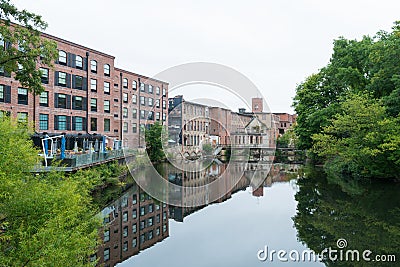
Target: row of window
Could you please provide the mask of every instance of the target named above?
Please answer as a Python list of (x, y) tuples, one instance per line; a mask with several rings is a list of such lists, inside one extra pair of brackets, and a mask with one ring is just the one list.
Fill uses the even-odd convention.
[[(142, 92), (146, 92), (150, 94), (153, 94), (154, 92), (154, 87), (150, 84), (140, 83), (140, 91)], [(123, 88), (125, 89), (129, 89), (129, 82), (128, 78), (123, 78)], [(133, 90), (137, 90), (137, 83), (134, 79), (132, 82), (132, 88)], [(161, 91), (160, 92), (160, 87), (156, 86), (155, 89), (155, 93), (156, 95), (160, 95)], [(162, 90), (162, 94), (165, 98), (166, 94), (166, 90), (164, 87)]]
[[(149, 231), (141, 234), (139, 238), (140, 245), (141, 244), (142, 244), (146, 241), (151, 241), (154, 237), (154, 229)], [(110, 258), (110, 248), (105, 248), (103, 253), (104, 261), (105, 262), (109, 260)], [(137, 246), (137, 239), (138, 238), (134, 237), (131, 242), (132, 248), (136, 248)], [(124, 252), (128, 251), (128, 241), (124, 241), (122, 249)], [(155, 229), (155, 235), (158, 236), (162, 233), (160, 227), (159, 227)], [(163, 232), (164, 234), (167, 230), (167, 226), (165, 223), (163, 226)], [(95, 255), (91, 256), (91, 261), (95, 261), (96, 259)], [(114, 249), (118, 248), (118, 244), (114, 244)]]
[[(75, 116), (55, 115), (54, 118), (54, 130), (67, 130), (86, 131), (86, 117)], [(49, 130), (49, 114), (39, 113), (39, 130)], [(27, 122), (28, 116), (28, 112), (18, 112), (17, 117), (19, 122)], [(98, 127), (97, 118), (90, 118), (90, 131), (98, 131)], [(103, 127), (104, 125), (103, 131), (110, 132), (111, 124), (111, 120), (106, 118), (105, 117)], [(132, 133), (137, 133), (138, 129), (138, 123), (132, 123)], [(128, 122), (124, 122), (123, 127), (123, 132), (128, 132)], [(145, 128), (145, 124), (140, 124), (141, 129)], [(0, 117), (5, 115), (3, 111), (0, 112)], [(163, 113), (163, 120), (165, 121), (166, 116)], [(72, 119), (72, 125), (71, 122), (71, 117)], [(159, 117), (159, 114), (156, 116)]]
[[(161, 114), (160, 112), (156, 112), (150, 111), (141, 110), (140, 113), (140, 119), (155, 120), (160, 121), (161, 119), (160, 114)], [(123, 119), (124, 118), (128, 118), (128, 108), (126, 107), (125, 106), (122, 110)], [(137, 109), (132, 109), (132, 119), (137, 119)], [(162, 118), (164, 122), (166, 119), (166, 113), (163, 113)], [(105, 100), (103, 101), (107, 101), (109, 100)], [(154, 116), (155, 114), (155, 118)]]
[[(157, 204), (154, 208), (154, 204), (149, 204), (147, 207), (145, 206), (140, 207), (140, 216), (143, 216), (147, 214), (152, 213), (155, 211), (158, 211), (160, 208), (159, 204), (158, 206)], [(124, 222), (128, 221), (128, 211), (124, 211), (126, 212), (123, 212), (123, 220)], [(137, 218), (137, 210), (136, 208), (132, 210), (132, 218), (135, 219)], [(164, 210), (164, 212), (166, 216), (166, 212)]]
[[(81, 56), (66, 52), (62, 50), (59, 50), (58, 64), (65, 65), (75, 68), (80, 69), (87, 70), (87, 59)], [(148, 84), (140, 83), (140, 90), (143, 92), (147, 91), (148, 93), (153, 94), (154, 90), (152, 85)], [(96, 60), (90, 60), (90, 70), (93, 74), (98, 72), (98, 64)], [(103, 64), (103, 72), (105, 76), (110, 76), (110, 64)], [(128, 89), (129, 82), (128, 78), (123, 78), (123, 88)], [(131, 86), (133, 90), (137, 90), (137, 81), (133, 80)], [(156, 86), (155, 91), (156, 95), (160, 95), (160, 88)], [(162, 90), (162, 95), (166, 97), (166, 90), (164, 87)]]
[[(54, 130), (65, 130), (86, 131), (86, 118), (84, 117), (76, 116), (54, 115)], [(39, 130), (49, 130), (49, 114), (39, 113)], [(97, 118), (90, 118), (90, 131), (97, 131), (98, 127)], [(109, 132), (111, 125), (111, 119), (104, 119), (104, 124), (103, 124), (105, 132)], [(18, 121), (27, 121), (28, 114), (23, 112), (18, 113)]]
[[(72, 75), (64, 72), (56, 71), (55, 73), (55, 77), (54, 84), (57, 86), (65, 87), (70, 88), (81, 90), (87, 90), (87, 78), (82, 76), (76, 75)], [(98, 88), (98, 86), (97, 79), (90, 78), (90, 90), (93, 92), (97, 92)], [(44, 83), (48, 83), (48, 69), (45, 69), (41, 68), (42, 74), (42, 82)], [(110, 95), (110, 82), (104, 81), (103, 84), (103, 90), (104, 94), (106, 94)], [(72, 78), (72, 82), (71, 84), (71, 80)]]
[[(70, 53), (68, 53), (62, 50), (59, 50), (59, 54), (57, 63), (61, 65), (65, 65), (74, 68), (85, 70), (87, 70), (87, 59), (84, 57)], [(90, 63), (90, 69), (92, 73), (97, 73), (98, 71), (98, 64), (96, 60), (91, 60)], [(110, 76), (110, 65), (108, 64), (104, 64), (103, 67), (103, 72), (105, 76)]]
[[(152, 197), (146, 193), (145, 192), (141, 192), (143, 193), (140, 193), (140, 202), (144, 202), (147, 200), (152, 200)], [(128, 206), (128, 196), (126, 195), (122, 197), (121, 203), (121, 207), (124, 208)], [(133, 205), (137, 204), (138, 197), (136, 193), (132, 195), (132, 203)], [(160, 209), (160, 205), (159, 204), (155, 204), (155, 209), (158, 210)], [(166, 204), (164, 202), (163, 204), (163, 208), (166, 208)], [(149, 205), (150, 208), (150, 205), (154, 205), (152, 204)]]

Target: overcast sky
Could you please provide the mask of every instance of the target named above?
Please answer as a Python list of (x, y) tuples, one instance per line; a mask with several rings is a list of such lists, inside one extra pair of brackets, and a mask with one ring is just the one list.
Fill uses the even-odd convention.
[[(115, 56), (116, 66), (142, 74), (150, 77), (170, 67), (189, 62), (209, 62), (222, 64), (233, 68), (249, 78), (261, 91), (273, 112), (293, 112), (291, 105), (297, 83), (326, 64), (331, 56), (333, 39), (342, 36), (351, 39), (360, 39), (364, 35), (373, 35), (380, 30), (390, 30), (393, 22), (400, 19), (400, 1), (396, 0), (352, 0), (323, 1), (319, 0), (263, 0), (231, 1), (225, 0), (175, 1), (97, 0), (72, 0), (66, 1), (44, 0), (11, 0), (19, 7), (40, 14), (49, 25), (47, 33), (66, 39)], [(214, 97), (198, 95), (192, 98)], [(195, 90), (193, 86), (186, 90)]]

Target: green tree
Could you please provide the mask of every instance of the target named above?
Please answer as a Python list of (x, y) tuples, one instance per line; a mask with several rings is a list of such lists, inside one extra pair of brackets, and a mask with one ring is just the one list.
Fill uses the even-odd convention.
[(302, 83), (297, 86), (293, 104), (298, 116), (295, 131), (299, 139), (299, 148), (309, 150), (314, 159), (326, 161), (326, 169), (333, 173), (362, 177), (397, 177), (399, 154), (397, 150), (399, 146), (398, 126), (400, 110), (400, 66), (397, 59), (400, 55), (400, 22), (396, 22), (391, 32), (380, 31), (374, 37), (364, 36), (360, 41), (354, 40), (348, 40), (342, 37), (334, 41), (333, 53), (329, 63), (317, 73), (310, 76)]
[(310, 75), (306, 80), (297, 86), (293, 104), (294, 109), (298, 115), (295, 131), (299, 139), (299, 147), (302, 149), (308, 149), (312, 147), (312, 143), (311, 136), (321, 131), (323, 127), (327, 125), (332, 117), (339, 112), (338, 105), (340, 98), (350, 92), (359, 92), (364, 90), (369, 83), (370, 78), (368, 70), (369, 62), (369, 51), (372, 49), (373, 41), (370, 37), (364, 37), (361, 41), (351, 40), (347, 40), (342, 37), (334, 41), (333, 53), (328, 65), (322, 68), (318, 73)]
[(287, 147), (296, 148), (298, 147), (298, 138), (295, 132), (294, 133), (294, 128), (293, 126), (286, 130), (286, 131), (283, 135), (278, 137), (277, 143), (277, 147), (284, 148), (289, 148)]
[(7, 118), (0, 120), (0, 170), (0, 266), (90, 266), (89, 256), (95, 252), (98, 241), (98, 229), (101, 220), (96, 215), (99, 211), (92, 206), (90, 192), (92, 188), (91, 182), (81, 176), (79, 180), (72, 177), (65, 178), (62, 173), (54, 172), (38, 175), (34, 175), (29, 172), (39, 160), (38, 153), (29, 137), (31, 133), (25, 126)]
[(323, 128), (322, 133), (312, 135), (314, 145), (312, 151), (325, 159), (325, 166), (329, 173), (334, 173), (348, 176), (364, 178), (364, 177), (387, 178), (399, 177), (400, 165), (400, 126), (398, 118), (387, 117), (384, 106), (379, 101), (373, 100), (365, 95), (351, 95), (341, 105), (342, 113), (336, 115), (329, 125)]
[(152, 125), (150, 125), (149, 129), (146, 129), (145, 132), (146, 150), (148, 155), (151, 162), (157, 162), (162, 160), (166, 157), (165, 156), (163, 149), (163, 138), (164, 134), (163, 133), (164, 129), (162, 125), (158, 122), (157, 122)]
[(35, 94), (41, 93), (44, 89), (41, 80), (42, 73), (37, 67), (38, 64), (43, 64), (51, 67), (54, 61), (57, 57), (57, 47), (55, 42), (42, 38), (40, 32), (46, 29), (47, 25), (40, 16), (25, 10), (19, 10), (8, 0), (0, 0), (0, 63), (1, 72), (10, 74), (14, 72), (14, 78), (20, 82), (22, 86), (27, 88)]

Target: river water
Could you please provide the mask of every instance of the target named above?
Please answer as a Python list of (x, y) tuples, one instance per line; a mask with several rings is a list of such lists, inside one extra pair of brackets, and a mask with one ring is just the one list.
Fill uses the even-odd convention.
[[(94, 257), (105, 266), (138, 266), (142, 267), (171, 266), (311, 266), (392, 266), (400, 266), (400, 200), (398, 184), (377, 182), (365, 184), (353, 181), (344, 181), (327, 178), (322, 171), (295, 165), (283, 165), (275, 164), (263, 181), (255, 186), (246, 171), (243, 176), (230, 190), (214, 201), (197, 207), (182, 207), (165, 204), (154, 199), (135, 183), (121, 197), (109, 203), (104, 210), (106, 225), (101, 238), (105, 241)], [(190, 181), (209, 181), (209, 176), (217, 170), (219, 174), (226, 170), (224, 166), (211, 166), (209, 170), (197, 175), (178, 171), (172, 166), (163, 164), (159, 169), (166, 179), (181, 184)], [(308, 259), (311, 250), (317, 254), (327, 248), (342, 250), (345, 256), (347, 249), (363, 251), (367, 249), (373, 251), (369, 258), (375, 262), (367, 262), (363, 259), (357, 260), (343, 257), (339, 260), (325, 257), (322, 261), (315, 260), (313, 255)], [(180, 192), (183, 203), (192, 202), (199, 198), (208, 198), (207, 192), (188, 191)], [(374, 255), (395, 255), (397, 262), (384, 263), (375, 261)], [(347, 245), (339, 248), (338, 240), (345, 241)]]

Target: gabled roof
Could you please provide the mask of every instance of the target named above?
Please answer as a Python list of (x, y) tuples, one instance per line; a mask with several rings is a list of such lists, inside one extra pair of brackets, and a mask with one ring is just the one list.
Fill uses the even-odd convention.
[(256, 119), (262, 126), (267, 127), (267, 125), (260, 120), (257, 116), (253, 116), (252, 120), (250, 120), (250, 122), (244, 127), (246, 128)]

